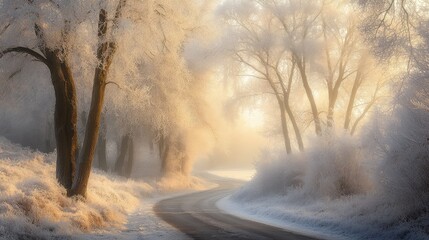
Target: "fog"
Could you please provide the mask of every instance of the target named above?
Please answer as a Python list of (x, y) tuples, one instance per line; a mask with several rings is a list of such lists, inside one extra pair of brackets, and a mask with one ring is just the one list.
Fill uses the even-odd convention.
[[(428, 177), (428, 69), (429, 36), (427, 29), (426, 5), (391, 1), (319, 1), (283, 0), (170, 1), (166, 0), (136, 1), (30, 1), (2, 0), (0, 4), (0, 113), (0, 136), (29, 150), (57, 155), (57, 178), (61, 161), (71, 156), (72, 166), (76, 163), (78, 175), (82, 174), (85, 163), (94, 170), (113, 174), (133, 180), (158, 181), (167, 188), (178, 189), (177, 185), (198, 186), (195, 176), (209, 170), (256, 170), (255, 177), (231, 198), (234, 202), (275, 201), (309, 210), (325, 211), (336, 216), (330, 223), (349, 217), (356, 218), (362, 226), (391, 223), (394, 232), (401, 228), (402, 219), (427, 223)], [(71, 110), (62, 117), (60, 107), (70, 102)], [(95, 94), (99, 78), (105, 77), (101, 88), (102, 96)], [(62, 131), (71, 134), (65, 145), (61, 141)], [(419, 229), (417, 233), (406, 234), (406, 239), (411, 239), (426, 230)], [(358, 209), (340, 215), (342, 210), (355, 205)], [(54, 61), (60, 62), (60, 74), (55, 75)], [(64, 84), (65, 100), (61, 102), (61, 88)], [(68, 80), (58, 85), (56, 77)], [(333, 209), (338, 199), (342, 205), (337, 209)], [(386, 6), (396, 6), (396, 11)], [(62, 147), (72, 153), (67, 155)]]

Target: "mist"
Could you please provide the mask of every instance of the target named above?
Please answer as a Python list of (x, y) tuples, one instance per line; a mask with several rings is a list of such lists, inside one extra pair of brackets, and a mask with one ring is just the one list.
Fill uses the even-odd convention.
[[(429, 188), (428, 136), (429, 120), (428, 71), (429, 35), (427, 31), (427, 4), (390, 1), (358, 1), (244, 0), (204, 1), (188, 0), (174, 3), (166, 0), (142, 1), (47, 1), (2, 0), (0, 6), (0, 137), (0, 177), (14, 180), (0, 187), (5, 198), (0, 197), (0, 218), (8, 219), (0, 227), (13, 236), (23, 228), (30, 233), (41, 227), (44, 235), (51, 224), (57, 233), (89, 232), (111, 226), (119, 227), (146, 197), (182, 191), (207, 189), (219, 183), (207, 176), (207, 172), (220, 170), (255, 171), (254, 176), (218, 204), (225, 210), (247, 218), (251, 216), (316, 232), (325, 232), (328, 237), (347, 237), (359, 239), (423, 239), (427, 237)], [(51, 204), (55, 208), (49, 216), (42, 215), (44, 205), (28, 212), (18, 202), (37, 202), (37, 193), (30, 192), (40, 185), (43, 191), (52, 193)], [(77, 216), (68, 217), (59, 201), (71, 208), (79, 206), (67, 197), (90, 198), (80, 214), (90, 217), (92, 211), (102, 217), (76, 223)], [(103, 196), (125, 199), (116, 210), (103, 200)], [(36, 223), (13, 229), (15, 215)], [(46, 166), (47, 170), (40, 173), (44, 180), (39, 181), (32, 168)], [(16, 168), (23, 164), (25, 169), (22, 175)], [(112, 188), (127, 187), (119, 194)], [(27, 191), (31, 193), (27, 199), (21, 195)], [(102, 189), (103, 181), (112, 186)], [(1, 211), (1, 204), (10, 210)]]

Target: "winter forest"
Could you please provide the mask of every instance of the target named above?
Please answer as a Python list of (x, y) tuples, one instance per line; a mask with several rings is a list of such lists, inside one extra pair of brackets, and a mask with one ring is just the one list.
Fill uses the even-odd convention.
[(0, 239), (408, 239), (429, 239), (429, 3), (422, 0), (80, 0), (0, 0)]

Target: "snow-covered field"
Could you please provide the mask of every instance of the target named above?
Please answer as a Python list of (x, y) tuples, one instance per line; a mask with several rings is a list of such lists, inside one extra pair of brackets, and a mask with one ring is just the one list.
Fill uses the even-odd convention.
[(87, 200), (66, 198), (66, 191), (57, 184), (55, 177), (55, 154), (44, 154), (17, 146), (0, 137), (0, 239), (35, 238), (42, 238), (113, 239), (186, 239), (186, 236), (156, 217), (152, 210), (152, 205), (160, 199), (168, 196), (206, 187), (207, 183), (195, 178), (183, 179), (172, 176), (173, 181), (167, 178), (150, 184), (142, 181), (134, 181), (109, 175), (100, 171), (94, 171), (90, 177)]

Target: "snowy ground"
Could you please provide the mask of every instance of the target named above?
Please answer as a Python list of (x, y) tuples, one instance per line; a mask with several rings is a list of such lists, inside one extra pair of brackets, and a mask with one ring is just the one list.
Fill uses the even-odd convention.
[[(280, 204), (273, 205), (273, 202), (268, 201), (262, 202), (258, 204), (240, 203), (233, 200), (229, 197), (226, 197), (217, 202), (217, 207), (226, 212), (240, 218), (254, 221), (281, 228), (291, 232), (322, 239), (340, 240), (353, 239), (342, 234), (336, 234), (327, 229), (322, 226), (318, 226), (317, 221), (313, 222), (305, 221), (294, 221), (288, 218), (287, 210)], [(295, 211), (297, 212), (289, 212), (289, 217), (295, 217), (303, 212)], [(277, 210), (276, 214), (272, 213)]]
[(132, 213), (128, 215), (128, 221), (125, 226), (125, 230), (120, 230), (101, 233), (80, 234), (76, 236), (76, 239), (146, 239), (156, 240), (173, 239), (182, 240), (190, 239), (189, 237), (160, 219), (154, 213), (152, 208), (155, 203), (162, 198), (153, 198), (151, 199), (146, 199), (140, 202), (138, 209)]
[(88, 189), (88, 196), (86, 200), (82, 200), (67, 198), (64, 189), (59, 186), (55, 179), (55, 154), (44, 154), (17, 146), (0, 137), (0, 239), (34, 238), (51, 239), (188, 239), (184, 234), (165, 223), (154, 214), (152, 207), (160, 199), (207, 188), (214, 185), (196, 178), (186, 178), (178, 176), (172, 176), (154, 182), (135, 181), (117, 177), (96, 170), (92, 173)]

